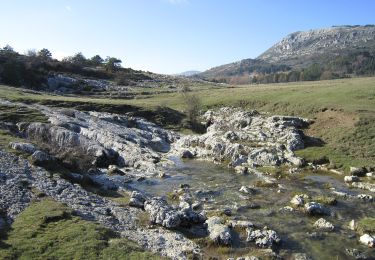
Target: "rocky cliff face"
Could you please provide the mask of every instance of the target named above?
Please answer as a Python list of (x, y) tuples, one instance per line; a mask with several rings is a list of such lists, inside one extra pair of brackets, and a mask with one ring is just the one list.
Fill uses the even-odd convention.
[(342, 50), (349, 48), (363, 48), (371, 46), (374, 46), (375, 38), (375, 26), (340, 26), (338, 27), (334, 27), (323, 29), (311, 30), (303, 32), (297, 32), (290, 34), (284, 38), (258, 57), (258, 59), (270, 62), (279, 62), (284, 60), (297, 59), (302, 57), (300, 56), (309, 56), (321, 54), (329, 52), (339, 53)]

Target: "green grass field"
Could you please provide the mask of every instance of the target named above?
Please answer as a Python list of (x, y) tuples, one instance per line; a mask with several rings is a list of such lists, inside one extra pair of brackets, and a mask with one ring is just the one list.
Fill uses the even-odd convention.
[[(356, 78), (336, 80), (278, 84), (230, 86), (212, 89), (207, 87), (201, 89), (193, 88), (193, 93), (200, 97), (202, 102), (202, 110), (224, 106), (237, 106), (276, 114), (293, 115), (303, 116), (317, 121), (306, 133), (322, 139), (326, 144), (321, 147), (312, 147), (299, 151), (298, 154), (310, 160), (314, 160), (324, 157), (329, 158), (332, 163), (339, 167), (348, 168), (348, 166), (375, 165), (375, 78), (369, 77), (367, 78)], [(75, 96), (60, 96), (17, 89), (5, 86), (0, 86), (0, 98), (16, 101), (48, 103), (71, 104), (79, 108), (79, 104), (88, 104), (92, 107), (97, 106), (118, 113), (122, 111), (127, 112), (130, 106), (146, 111), (155, 111), (161, 107), (165, 107), (180, 111), (184, 111), (184, 104), (181, 94), (177, 92), (171, 93), (157, 93), (129, 100), (101, 98), (91, 98)]]
[[(276, 112), (309, 116), (323, 108), (333, 108), (356, 112), (360, 111), (365, 112), (375, 112), (375, 78), (369, 77), (367, 78), (357, 78), (337, 80), (306, 82), (287, 83), (259, 85), (247, 85), (231, 87), (213, 88), (200, 90), (194, 89), (194, 93), (197, 93), (202, 99), (205, 108), (227, 105), (238, 105), (245, 106), (272, 112)], [(165, 106), (179, 110), (183, 109), (181, 100), (181, 96), (178, 92), (164, 94), (166, 93), (150, 95), (146, 98), (138, 98), (129, 100), (102, 98), (91, 98), (75, 96), (64, 96), (48, 94), (0, 85), (0, 98), (16, 101), (32, 101), (36, 102), (40, 101), (49, 100), (69, 102), (85, 102), (101, 104), (114, 104), (120, 105), (124, 104), (145, 107)]]
[(72, 211), (66, 206), (51, 199), (47, 198), (34, 202), (17, 217), (10, 230), (6, 233), (0, 232), (0, 259), (130, 259), (163, 259), (162, 257), (146, 252), (134, 243), (126, 239), (122, 238), (117, 234), (92, 222), (86, 221), (78, 217), (72, 215)]

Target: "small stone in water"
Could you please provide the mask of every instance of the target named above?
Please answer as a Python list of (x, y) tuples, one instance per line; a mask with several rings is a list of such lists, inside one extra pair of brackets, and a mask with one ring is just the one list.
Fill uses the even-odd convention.
[(346, 176), (344, 177), (344, 181), (348, 183), (353, 182), (357, 182), (359, 181), (359, 177), (354, 175), (352, 176)]
[(231, 216), (232, 214), (232, 213), (231, 209), (224, 209), (223, 211), (223, 215), (224, 214), (228, 216)]

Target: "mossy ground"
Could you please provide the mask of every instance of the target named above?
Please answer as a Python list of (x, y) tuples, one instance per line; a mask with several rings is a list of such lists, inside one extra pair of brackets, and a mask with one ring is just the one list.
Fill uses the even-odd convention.
[(4, 105), (0, 105), (0, 121), (7, 122), (17, 123), (20, 122), (37, 122), (48, 123), (48, 118), (37, 110), (31, 109), (24, 107), (10, 106)]
[(119, 195), (115, 196), (108, 196), (107, 198), (117, 203), (121, 206), (123, 207), (127, 207), (129, 203), (130, 199), (130, 195), (125, 193), (119, 192), (116, 193)]
[(326, 205), (336, 205), (337, 203), (337, 201), (335, 197), (328, 196), (322, 195), (318, 196), (316, 196), (311, 198), (310, 200), (316, 202)]
[[(41, 113), (35, 110), (24, 107), (9, 106), (5, 105), (0, 105), (0, 122), (14, 123), (23, 122), (40, 122), (44, 123), (48, 122), (48, 118)], [(12, 133), (8, 130), (0, 129), (0, 148), (1, 148), (18, 155), (23, 155), (26, 157), (27, 155), (17, 151), (9, 149), (9, 143), (18, 141), (23, 142), (24, 140)]]
[(49, 198), (46, 198), (39, 201), (35, 201), (24, 211), (18, 216), (0, 245), (0, 259), (160, 259), (161, 257), (144, 251), (132, 242), (122, 238), (116, 233), (97, 224), (83, 220), (73, 215), (70, 209), (63, 205)]
[(375, 235), (375, 218), (369, 217), (361, 219), (358, 221), (358, 225), (357, 229), (361, 234), (368, 233), (374, 235)]
[(9, 147), (9, 143), (12, 142), (18, 141), (22, 142), (23, 140), (23, 139), (16, 136), (11, 133), (7, 130), (4, 130), (0, 129), (0, 148), (9, 151), (15, 152), (15, 151), (10, 149)]

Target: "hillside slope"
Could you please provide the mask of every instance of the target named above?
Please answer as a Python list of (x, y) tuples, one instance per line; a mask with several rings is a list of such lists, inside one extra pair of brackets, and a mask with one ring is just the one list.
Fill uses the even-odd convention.
[(0, 83), (7, 84), (12, 86), (44, 91), (59, 94), (76, 94), (92, 96), (110, 96), (114, 98), (133, 98), (135, 94), (148, 94), (151, 89), (168, 92), (173, 91), (177, 91), (183, 86), (187, 86), (192, 87), (204, 85), (213, 85), (198, 79), (160, 74), (127, 68), (121, 66), (122, 61), (113, 57), (109, 57), (102, 59), (98, 54), (91, 58), (87, 58), (80, 52), (72, 56), (66, 57), (60, 61), (52, 58), (52, 53), (47, 49), (43, 49), (37, 52), (31, 51), (25, 54), (21, 54), (15, 51), (11, 46), (8, 45), (0, 49)]
[[(255, 76), (272, 74), (289, 71), (301, 71), (314, 64), (320, 64), (322, 71), (327, 70), (338, 75), (335, 77), (346, 77), (351, 73), (368, 75), (374, 73), (375, 33), (375, 26), (371, 25), (364, 26), (339, 26), (323, 29), (311, 30), (303, 32), (297, 32), (290, 34), (274, 45), (255, 59), (246, 59), (236, 62), (212, 68), (200, 74), (200, 77), (218, 81), (223, 81), (233, 83), (238, 82), (230, 82), (230, 79), (243, 80), (248, 81)], [(285, 81), (295, 81), (302, 80), (293, 78), (293, 80), (282, 80)], [(277, 82), (274, 79), (270, 82)], [(247, 79), (240, 79), (244, 77)]]

